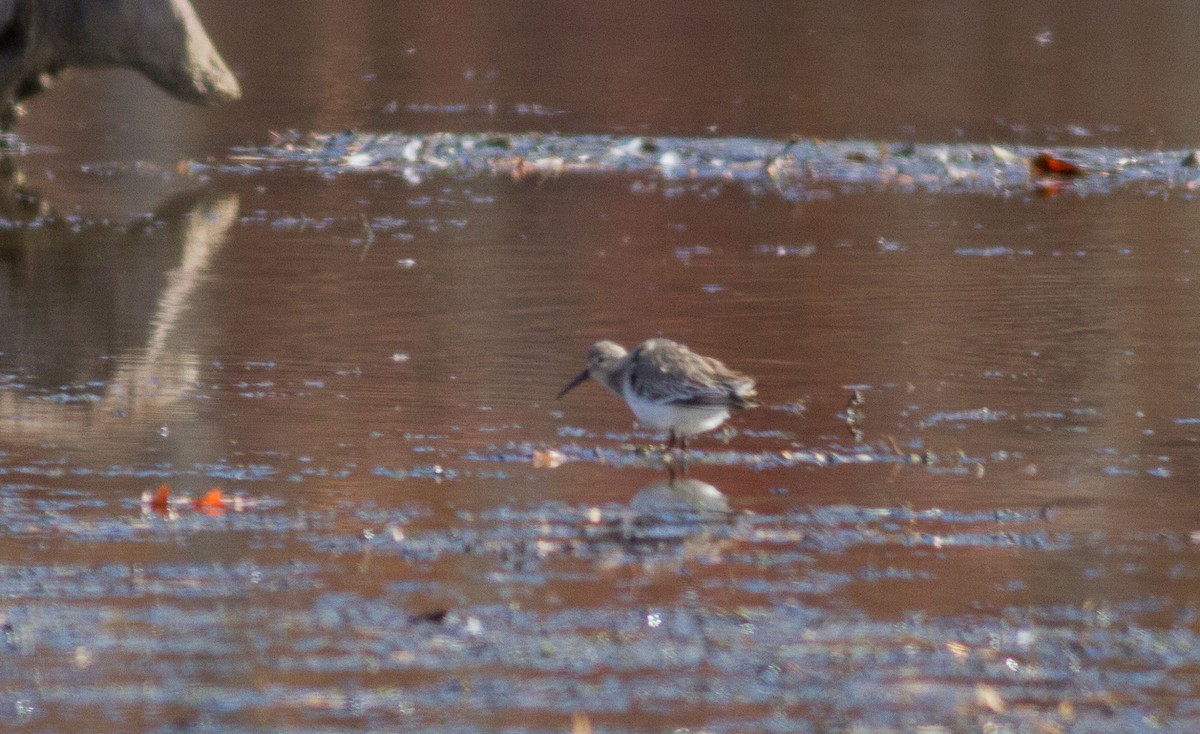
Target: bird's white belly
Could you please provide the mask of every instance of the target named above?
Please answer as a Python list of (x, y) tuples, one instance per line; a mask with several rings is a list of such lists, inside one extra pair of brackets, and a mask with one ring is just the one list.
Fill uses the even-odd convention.
[(730, 414), (728, 408), (718, 407), (702, 407), (661, 404), (645, 400), (627, 393), (626, 398), (640, 425), (657, 430), (673, 430), (676, 435), (689, 436), (713, 430), (728, 418)]

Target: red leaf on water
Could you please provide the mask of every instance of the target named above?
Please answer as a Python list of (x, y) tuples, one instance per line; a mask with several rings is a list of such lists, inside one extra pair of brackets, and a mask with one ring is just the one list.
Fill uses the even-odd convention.
[(144, 503), (156, 511), (165, 512), (169, 509), (169, 503), (170, 487), (166, 484), (162, 484), (153, 494), (148, 497), (144, 496)]
[(1037, 173), (1068, 177), (1083, 175), (1084, 171), (1081, 167), (1069, 161), (1054, 156), (1044, 151), (1030, 161), (1031, 166)]
[(202, 497), (194, 502), (195, 509), (206, 514), (222, 514), (228, 506), (222, 491), (218, 488), (213, 488)]

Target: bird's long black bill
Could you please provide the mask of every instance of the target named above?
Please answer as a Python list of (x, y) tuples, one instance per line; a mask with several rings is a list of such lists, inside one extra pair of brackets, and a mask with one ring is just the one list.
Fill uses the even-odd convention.
[(562, 390), (557, 396), (556, 399), (560, 399), (570, 391), (589, 378), (589, 371), (586, 369), (578, 375), (567, 385)]

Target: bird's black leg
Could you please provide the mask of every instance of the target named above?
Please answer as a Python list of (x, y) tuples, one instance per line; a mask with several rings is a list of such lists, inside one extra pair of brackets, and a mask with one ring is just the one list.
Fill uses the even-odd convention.
[(677, 439), (674, 429), (669, 429), (669, 439), (666, 448), (669, 450), (675, 448)]

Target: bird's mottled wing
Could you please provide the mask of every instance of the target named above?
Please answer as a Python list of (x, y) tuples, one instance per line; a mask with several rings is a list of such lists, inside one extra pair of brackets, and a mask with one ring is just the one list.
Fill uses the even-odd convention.
[(707, 406), (742, 407), (754, 393), (752, 378), (727, 369), (719, 362), (696, 354), (679, 344), (665, 340), (654, 340), (639, 347), (631, 354), (632, 364), (629, 377), (631, 389), (646, 399), (665, 404)]

